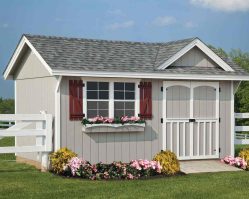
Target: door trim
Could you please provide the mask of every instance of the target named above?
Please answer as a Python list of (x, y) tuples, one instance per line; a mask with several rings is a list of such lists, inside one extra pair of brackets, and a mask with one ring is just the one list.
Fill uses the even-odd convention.
[[(212, 87), (216, 89), (216, 101), (215, 99), (216, 105), (216, 110), (215, 114), (216, 124), (216, 139), (215, 137), (216, 143), (216, 149), (219, 149), (219, 97), (219, 82), (197, 81), (163, 81), (163, 102), (162, 109), (163, 107), (162, 116), (163, 120), (162, 129), (162, 149), (166, 151), (166, 123), (167, 119), (171, 119), (166, 117), (167, 112), (166, 107), (167, 92), (166, 91), (167, 88), (173, 86), (183, 86), (189, 88), (190, 88), (190, 119), (194, 119), (193, 117), (194, 107), (193, 109), (194, 103), (194, 88), (201, 86), (208, 86)], [(193, 147), (190, 147), (190, 156), (182, 159), (202, 159), (219, 158), (219, 150), (216, 150), (215, 155), (209, 155), (195, 156), (194, 158), (193, 151)], [(190, 122), (190, 138), (194, 137), (193, 136), (193, 122)], [(193, 146), (193, 139), (190, 139), (190, 146)], [(181, 118), (179, 118), (180, 122)]]

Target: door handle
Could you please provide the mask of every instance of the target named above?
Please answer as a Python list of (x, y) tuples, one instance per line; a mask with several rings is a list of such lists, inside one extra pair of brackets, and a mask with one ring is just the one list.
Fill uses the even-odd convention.
[(189, 122), (196, 122), (196, 120), (194, 119), (189, 119)]

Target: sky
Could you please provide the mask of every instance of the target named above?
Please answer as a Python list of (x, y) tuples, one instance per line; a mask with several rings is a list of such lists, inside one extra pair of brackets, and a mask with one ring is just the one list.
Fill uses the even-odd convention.
[(249, 0), (121, 0), (16, 0), (0, 0), (0, 97), (7, 98), (14, 98), (14, 92), (13, 81), (9, 80), (3, 80), (2, 74), (23, 33), (58, 36), (99, 39), (136, 41), (155, 42), (161, 42), (187, 38), (192, 37), (198, 37), (206, 43), (217, 47), (221, 47), (227, 51), (239, 48), (244, 51), (249, 52)]

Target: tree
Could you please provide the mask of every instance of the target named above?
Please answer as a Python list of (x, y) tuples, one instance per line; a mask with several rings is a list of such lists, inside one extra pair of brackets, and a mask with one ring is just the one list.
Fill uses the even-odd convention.
[(13, 110), (15, 109), (14, 104), (14, 100), (12, 99), (4, 99), (0, 98), (0, 114), (12, 114), (16, 111)]

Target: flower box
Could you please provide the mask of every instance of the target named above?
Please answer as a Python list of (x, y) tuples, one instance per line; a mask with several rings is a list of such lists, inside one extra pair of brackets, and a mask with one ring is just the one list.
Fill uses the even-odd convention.
[(89, 124), (83, 125), (82, 130), (82, 131), (87, 133), (91, 133), (106, 132), (104, 133), (113, 132), (144, 132), (145, 124), (146, 123), (126, 123), (124, 124)]

